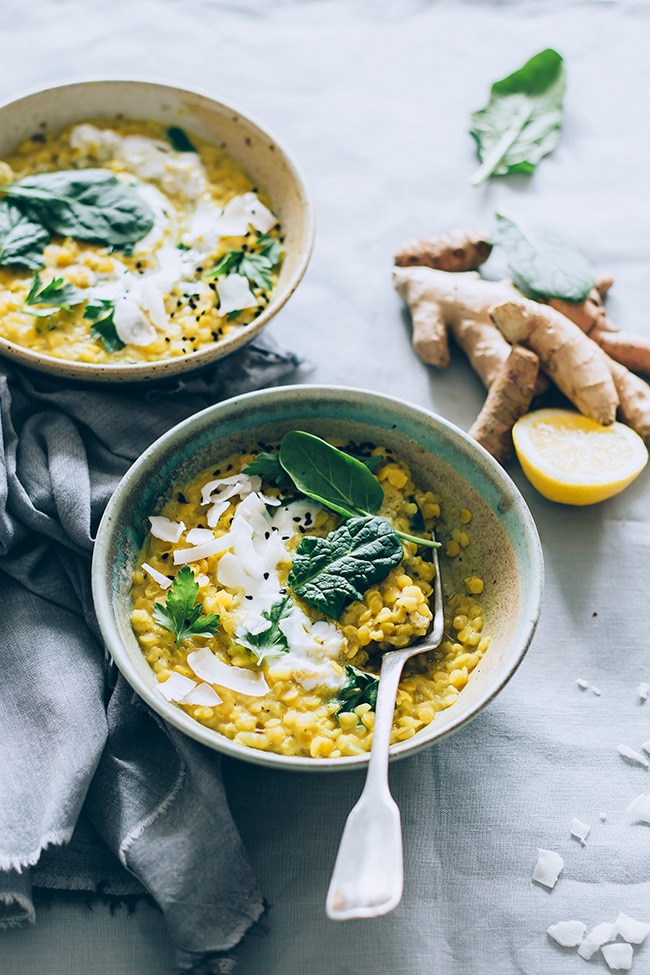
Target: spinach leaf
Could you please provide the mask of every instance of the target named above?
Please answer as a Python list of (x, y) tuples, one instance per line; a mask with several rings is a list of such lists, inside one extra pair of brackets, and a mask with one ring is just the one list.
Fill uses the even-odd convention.
[(88, 301), (83, 317), (92, 323), (90, 329), (91, 334), (102, 340), (107, 353), (114, 353), (124, 348), (125, 344), (119, 337), (114, 322), (115, 300), (94, 298)]
[(347, 678), (336, 699), (341, 704), (336, 713), (337, 716), (344, 712), (350, 712), (363, 703), (368, 703), (373, 711), (375, 710), (378, 690), (379, 679), (376, 675), (362, 671), (352, 665), (346, 665), (346, 672)]
[(102, 169), (84, 169), (35, 174), (0, 188), (32, 222), (39, 223), (50, 232), (83, 240), (103, 243), (111, 246), (128, 247), (146, 235), (153, 228), (154, 218), (152, 210), (133, 186), (120, 182), (110, 171)]
[(50, 239), (50, 232), (39, 223), (32, 220), (13, 203), (3, 198), (0, 202), (0, 264), (9, 266), (16, 265), (34, 269), (41, 268), (44, 264), (42, 253), (43, 249), (48, 243)]
[(387, 576), (392, 568), (401, 562), (404, 554), (403, 546), (398, 534), (386, 519), (371, 516), (350, 518), (326, 537), (304, 536), (298, 548), (288, 578), (288, 583), (295, 593), (309, 604), (330, 617), (338, 619), (347, 604), (363, 598), (364, 591)]
[(266, 657), (288, 652), (289, 648), (287, 639), (280, 627), (281, 621), (290, 615), (293, 607), (292, 601), (289, 596), (285, 596), (280, 602), (273, 604), (269, 611), (263, 611), (261, 615), (270, 622), (270, 626), (262, 632), (252, 634), (247, 632), (242, 634), (238, 633), (236, 637), (236, 642), (248, 649), (255, 655), (258, 664), (262, 663)]
[(166, 603), (155, 602), (153, 612), (154, 620), (173, 633), (175, 640), (175, 646), (189, 637), (196, 636), (209, 637), (215, 634), (220, 625), (220, 618), (218, 614), (204, 613), (202, 603), (198, 601), (199, 585), (195, 580), (194, 572), (188, 565), (184, 565), (176, 576), (167, 596)]
[(547, 49), (535, 55), (518, 70), (492, 85), (489, 103), (486, 107), (472, 114), (471, 135), (476, 139), (481, 165), (471, 181), (474, 186), (478, 185), (493, 175), (504, 175), (512, 173), (532, 173), (541, 159), (554, 150), (558, 142), (562, 119), (562, 105), (566, 82), (563, 58), (555, 50)]
[[(83, 292), (72, 284), (64, 283), (64, 278), (55, 278), (44, 286), (37, 271), (35, 272), (30, 289), (23, 306), (25, 312), (36, 317), (48, 317), (62, 310), (70, 311), (72, 306), (85, 300)], [(36, 308), (35, 305), (43, 305), (43, 308)]]
[(583, 301), (595, 285), (595, 272), (589, 261), (569, 243), (554, 232), (544, 227), (522, 227), (504, 215), (497, 213), (497, 228), (494, 243), (502, 247), (506, 254), (509, 269), (515, 284), (523, 293), (533, 298), (552, 297), (578, 302)]
[(197, 150), (184, 130), (178, 126), (172, 126), (167, 129), (167, 135), (170, 142), (175, 151), (180, 152), (197, 152)]
[(334, 447), (318, 437), (301, 431), (290, 431), (283, 437), (280, 450), (280, 463), (302, 493), (347, 517), (357, 514), (375, 513), (380, 507), (384, 499), (384, 493), (380, 484), (363, 462)]

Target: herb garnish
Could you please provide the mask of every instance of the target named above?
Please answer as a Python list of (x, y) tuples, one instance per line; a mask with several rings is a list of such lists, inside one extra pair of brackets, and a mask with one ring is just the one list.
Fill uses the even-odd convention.
[(44, 247), (52, 233), (87, 241), (102, 243), (112, 247), (127, 248), (145, 236), (153, 228), (154, 216), (150, 207), (140, 195), (135, 187), (120, 181), (110, 171), (102, 169), (84, 169), (34, 174), (11, 184), (0, 185), (0, 190), (34, 226), (41, 226), (40, 238)]
[(91, 322), (90, 332), (94, 336), (101, 339), (107, 352), (113, 353), (125, 348), (125, 343), (119, 338), (114, 321), (115, 300), (94, 298), (89, 300), (82, 316)]
[(193, 636), (210, 637), (219, 629), (220, 619), (219, 614), (203, 613), (202, 603), (198, 601), (199, 584), (195, 580), (194, 573), (188, 565), (184, 565), (176, 576), (167, 596), (166, 604), (155, 602), (153, 613), (154, 619), (174, 635), (176, 647), (185, 639)]
[(40, 268), (45, 264), (41, 253), (51, 238), (49, 231), (39, 223), (31, 219), (25, 214), (13, 203), (3, 198), (0, 202), (0, 264), (9, 266), (15, 265), (34, 269)]
[(292, 613), (292, 602), (290, 596), (285, 596), (280, 602), (273, 604), (269, 611), (262, 611), (262, 616), (272, 624), (266, 629), (258, 633), (237, 633), (236, 642), (248, 649), (254, 654), (259, 665), (268, 657), (287, 652), (289, 651), (289, 645), (286, 637), (280, 627), (280, 622)]
[(205, 275), (206, 279), (214, 280), (231, 273), (239, 274), (247, 278), (251, 285), (267, 290), (273, 286), (272, 271), (279, 264), (283, 251), (283, 246), (278, 240), (266, 234), (261, 234), (257, 239), (258, 250), (229, 250), (218, 262), (212, 270)]
[[(384, 499), (383, 489), (364, 462), (334, 447), (317, 436), (301, 431), (290, 431), (282, 439), (279, 456), (281, 465), (290, 476), (299, 491), (345, 517), (366, 516), (378, 512)], [(439, 547), (439, 543), (429, 538), (416, 536), (393, 529), (401, 539), (430, 547)]]
[(595, 272), (589, 261), (569, 243), (553, 231), (544, 227), (522, 227), (504, 215), (497, 213), (497, 230), (493, 242), (504, 249), (514, 284), (523, 293), (533, 298), (552, 297), (578, 302), (583, 301), (595, 285)]
[(565, 88), (565, 70), (563, 58), (553, 49), (545, 49), (529, 59), (520, 69), (493, 84), (488, 106), (472, 114), (471, 135), (476, 139), (481, 165), (471, 181), (474, 186), (478, 185), (494, 175), (504, 175), (512, 173), (532, 174), (541, 159), (554, 150), (558, 142), (562, 118), (562, 105)]
[(393, 567), (399, 565), (405, 554), (398, 534), (386, 519), (370, 515), (365, 517), (352, 517), (324, 538), (316, 536), (304, 536), (297, 550), (288, 579), (288, 584), (298, 596), (328, 616), (338, 619), (346, 605), (355, 600), (362, 600), (366, 589), (385, 578)]
[(197, 150), (186, 133), (185, 130), (178, 126), (170, 126), (167, 130), (167, 136), (174, 150), (181, 153), (186, 152), (197, 152)]
[[(44, 285), (37, 270), (34, 274), (30, 289), (23, 305), (23, 309), (26, 313), (36, 317), (47, 317), (57, 313), (62, 310), (70, 311), (72, 306), (85, 300), (83, 293), (73, 285), (65, 282), (61, 277), (56, 278)], [(43, 305), (44, 307), (36, 309), (35, 305)]]
[(373, 674), (362, 671), (352, 665), (346, 665), (346, 671), (347, 679), (336, 698), (341, 705), (335, 714), (338, 715), (344, 712), (350, 712), (363, 703), (369, 704), (372, 710), (375, 711), (378, 690), (379, 678)]
[(280, 463), (278, 454), (267, 451), (260, 451), (253, 460), (242, 469), (243, 473), (251, 475), (257, 475), (269, 483), (278, 486), (286, 485), (291, 483), (291, 479)]

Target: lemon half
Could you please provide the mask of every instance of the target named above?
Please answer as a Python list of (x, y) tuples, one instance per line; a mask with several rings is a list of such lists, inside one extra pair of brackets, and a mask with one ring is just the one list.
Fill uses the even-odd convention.
[(642, 438), (629, 427), (619, 422), (606, 427), (577, 412), (565, 409), (547, 408), (531, 412), (523, 416), (515, 423), (512, 433), (515, 450), (523, 471), (530, 482), (543, 496), (552, 501), (574, 505), (587, 505), (599, 502), (618, 494), (640, 474), (648, 460), (648, 450)]

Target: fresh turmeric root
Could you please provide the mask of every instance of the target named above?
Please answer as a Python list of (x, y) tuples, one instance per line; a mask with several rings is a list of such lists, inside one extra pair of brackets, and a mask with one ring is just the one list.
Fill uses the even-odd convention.
[(520, 345), (513, 345), (505, 362), (490, 386), (486, 400), (478, 416), (468, 432), (470, 436), (491, 453), (502, 464), (510, 454), (512, 446), (511, 432), (515, 422), (528, 411), (535, 392), (540, 360), (536, 354)]
[(603, 425), (609, 425), (615, 421), (619, 399), (607, 356), (580, 328), (551, 306), (521, 297), (502, 303), (491, 308), (490, 316), (510, 344), (522, 343), (537, 353), (543, 370), (555, 384), (574, 404), (580, 412)]
[(475, 270), (485, 262), (491, 253), (492, 245), (487, 234), (458, 231), (413, 241), (407, 244), (396, 253), (394, 260), (395, 265), (404, 267), (416, 265), (429, 267), (452, 272)]

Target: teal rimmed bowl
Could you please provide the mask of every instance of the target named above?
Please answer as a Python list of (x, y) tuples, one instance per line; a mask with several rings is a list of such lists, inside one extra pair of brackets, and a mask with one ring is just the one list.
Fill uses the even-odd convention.
[(277, 441), (290, 429), (302, 429), (323, 437), (338, 436), (357, 441), (373, 441), (391, 448), (410, 464), (416, 483), (428, 486), (441, 498), (443, 510), (467, 508), (472, 512), (471, 545), (463, 551), (463, 560), (441, 558), (441, 572), (446, 593), (462, 585), (463, 577), (477, 573), (486, 583), (481, 600), (486, 632), (492, 636), (491, 644), (453, 705), (437, 714), (433, 722), (408, 740), (391, 746), (391, 758), (405, 757), (457, 730), (479, 713), (503, 688), (520, 663), (533, 637), (541, 606), (543, 587), (543, 558), (538, 534), (531, 514), (516, 486), (497, 462), (455, 425), (422, 408), (376, 392), (333, 386), (300, 385), (279, 387), (241, 395), (209, 408), (180, 423), (154, 443), (127, 472), (107, 506), (98, 531), (92, 566), (93, 597), (99, 625), (109, 653), (133, 689), (159, 716), (201, 743), (230, 756), (262, 765), (305, 771), (342, 770), (365, 765), (368, 755), (318, 759), (279, 755), (243, 746), (200, 724), (160, 694), (155, 676), (143, 656), (131, 626), (131, 578), (148, 525), (147, 516), (159, 510), (176, 486), (254, 441)]

